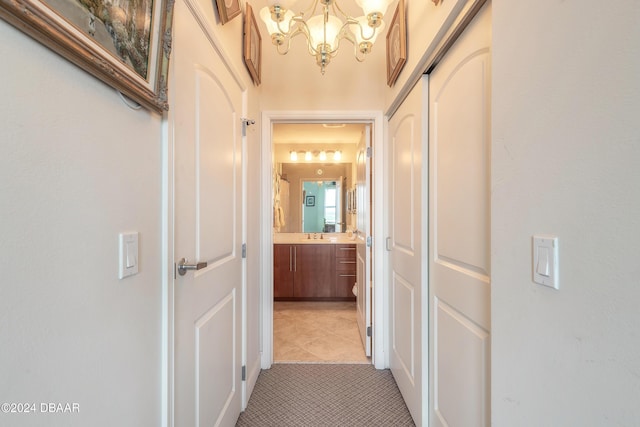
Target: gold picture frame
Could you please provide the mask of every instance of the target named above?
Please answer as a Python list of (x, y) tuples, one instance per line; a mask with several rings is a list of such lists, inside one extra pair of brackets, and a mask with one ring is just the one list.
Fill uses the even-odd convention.
[(216, 0), (217, 9), (218, 11), (220, 20), (222, 25), (226, 24), (228, 22), (237, 16), (241, 14), (241, 8), (239, 0)]
[(247, 2), (246, 6), (244, 28), (244, 41), (243, 39), (244, 52), (243, 59), (255, 85), (259, 85), (261, 82), (261, 35), (251, 6)]
[(387, 50), (386, 58), (387, 70), (387, 83), (390, 87), (394, 85), (406, 61), (406, 39), (407, 35), (406, 30), (406, 20), (404, 0), (400, 0), (395, 11), (388, 30), (386, 38)]
[[(168, 111), (167, 88), (168, 65), (171, 46), (171, 36), (173, 0), (151, 0), (144, 2), (120, 2), (117, 8), (113, 2), (102, 0), (91, 3), (79, 0), (0, 0), (0, 17), (23, 32), (144, 107), (156, 112)], [(126, 17), (135, 15), (140, 18), (133, 22)]]

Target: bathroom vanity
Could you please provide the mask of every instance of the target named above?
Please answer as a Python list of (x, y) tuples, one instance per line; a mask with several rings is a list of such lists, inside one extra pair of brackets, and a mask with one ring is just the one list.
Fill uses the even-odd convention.
[(323, 238), (311, 239), (300, 233), (290, 233), (294, 236), (279, 236), (274, 242), (274, 300), (337, 300), (354, 301), (355, 297), (352, 290), (356, 280), (356, 245), (346, 238), (332, 238), (322, 234)]

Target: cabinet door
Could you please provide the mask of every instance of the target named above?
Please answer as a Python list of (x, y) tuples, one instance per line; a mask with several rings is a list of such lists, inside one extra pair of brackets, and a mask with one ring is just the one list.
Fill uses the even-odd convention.
[(356, 246), (352, 244), (339, 244), (335, 246), (336, 278), (335, 298), (356, 300), (352, 290), (356, 280)]
[(274, 244), (274, 298), (292, 298), (294, 295), (293, 289), (294, 277), (294, 270), (293, 266), (294, 258), (294, 253), (295, 246), (283, 244)]
[(353, 287), (356, 281), (356, 272), (342, 271), (337, 271), (336, 274), (336, 286), (335, 297), (337, 298), (355, 300), (355, 296), (353, 293)]
[(316, 244), (308, 244), (306, 245), (296, 245), (294, 252), (294, 261), (295, 279), (293, 295), (297, 298), (326, 298), (333, 297), (335, 284), (335, 255), (334, 245)]

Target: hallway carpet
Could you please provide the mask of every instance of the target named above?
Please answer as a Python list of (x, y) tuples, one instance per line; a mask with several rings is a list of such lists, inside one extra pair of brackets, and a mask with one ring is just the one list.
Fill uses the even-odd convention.
[(292, 364), (274, 364), (271, 369), (261, 371), (246, 410), (240, 416), (236, 427), (328, 427), (415, 426), (397, 386), (389, 370), (377, 370), (371, 365)]

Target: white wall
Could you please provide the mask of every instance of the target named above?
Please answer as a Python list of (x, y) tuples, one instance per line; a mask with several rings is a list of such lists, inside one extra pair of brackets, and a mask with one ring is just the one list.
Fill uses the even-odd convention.
[[(493, 4), (492, 294), (493, 336), (492, 384), (493, 426), (632, 426), (640, 420), (640, 320), (639, 252), (640, 233), (640, 138), (638, 115), (640, 111), (640, 3), (635, 0), (621, 0), (614, 3), (591, 0), (516, 2), (495, 0)], [(538, 233), (550, 233), (559, 236), (560, 258), (560, 290), (551, 290), (531, 283), (531, 235)]]
[[(4, 59), (0, 84), (0, 114), (2, 118), (0, 170), (0, 402), (33, 402), (39, 407), (40, 402), (79, 403), (80, 414), (0, 414), (0, 425), (23, 426), (156, 426), (160, 424), (161, 289), (160, 215), (161, 211), (161, 119), (159, 115), (129, 109), (114, 91), (0, 20), (0, 56)], [(139, 275), (118, 281), (118, 233), (124, 231), (140, 232)]]

